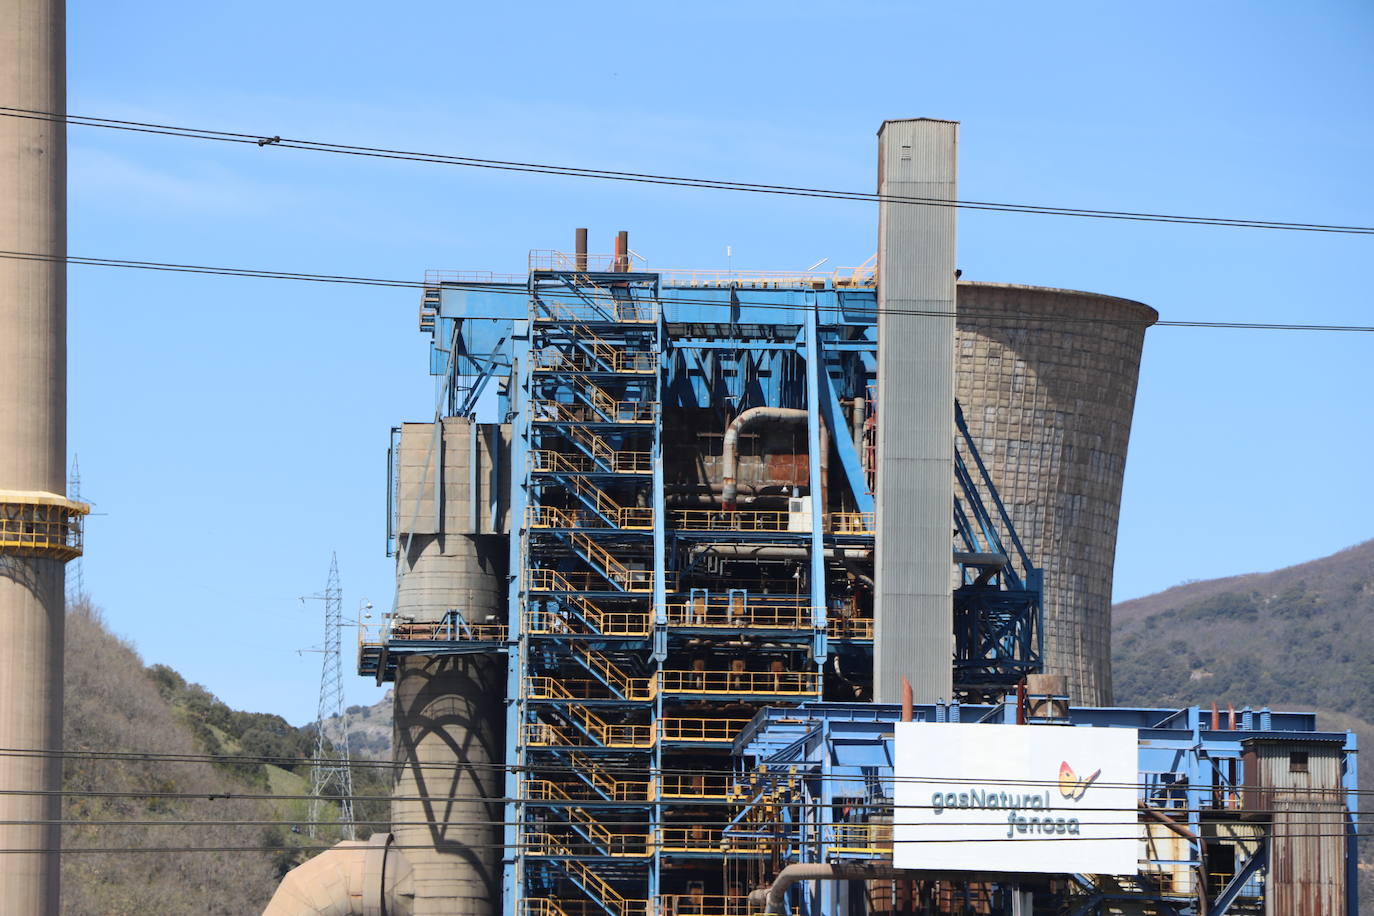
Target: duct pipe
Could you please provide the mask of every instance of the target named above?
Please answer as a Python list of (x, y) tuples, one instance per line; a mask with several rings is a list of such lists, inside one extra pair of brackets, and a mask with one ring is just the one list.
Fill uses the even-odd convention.
[[(710, 545), (696, 545), (690, 549), (690, 555), (694, 558), (708, 553), (729, 558), (762, 559), (794, 559), (803, 560), (810, 556), (809, 547), (772, 545), (768, 546), (714, 544)], [(825, 548), (824, 555), (827, 559), (838, 558), (843, 561), (869, 560), (872, 555), (872, 550), (863, 548)], [(855, 573), (865, 579), (861, 573)]]
[(865, 402), (863, 397), (855, 397), (852, 402), (851, 409), (851, 418), (852, 434), (856, 454), (863, 456), (863, 440), (866, 415)]
[(862, 571), (854, 560), (842, 556), (842, 561), (846, 569), (871, 591), (876, 591), (876, 584), (873, 578)]
[[(729, 424), (724, 435), (722, 455), (722, 505), (727, 511), (737, 508), (738, 437), (748, 427), (761, 421), (792, 422), (805, 422), (809, 414), (805, 409), (769, 407), (755, 407), (743, 411)], [(815, 494), (815, 498), (820, 498), (820, 494)]]
[[(840, 881), (869, 880), (880, 880), (896, 878), (949, 880), (949, 872), (897, 868), (889, 864), (845, 864), (797, 863), (784, 867), (769, 887), (756, 889), (747, 896), (752, 913), (761, 911), (769, 916), (782, 916), (785, 912), (785, 895), (792, 886), (803, 881), (836, 880)], [(960, 875), (961, 880), (972, 882), (1005, 881), (1012, 876), (1004, 872), (971, 872)]]
[(629, 272), (630, 268), (628, 244), (628, 232), (622, 229), (617, 235), (615, 242), (615, 253), (613, 271), (618, 272)]
[(584, 272), (587, 270), (587, 250), (588, 230), (585, 228), (575, 228), (575, 266), (577, 271)]
[(905, 676), (902, 677), (902, 701), (901, 722), (912, 722), (914, 717), (914, 695), (912, 687), (908, 678)]
[(344, 841), (316, 856), (286, 874), (262, 916), (412, 916), (414, 895), (412, 869), (402, 852), (394, 846), (391, 834), (378, 834), (364, 842)]

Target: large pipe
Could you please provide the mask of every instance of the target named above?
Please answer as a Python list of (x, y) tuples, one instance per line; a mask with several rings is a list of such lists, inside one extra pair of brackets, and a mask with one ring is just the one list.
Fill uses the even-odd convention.
[(805, 422), (809, 414), (805, 409), (770, 407), (754, 407), (741, 412), (728, 426), (724, 435), (722, 455), (722, 506), (729, 511), (737, 508), (738, 439), (741, 433), (749, 426), (762, 421), (772, 420), (779, 422)]
[(811, 863), (796, 863), (783, 868), (769, 887), (754, 890), (747, 897), (752, 910), (780, 916), (785, 913), (785, 895), (792, 886), (803, 881), (830, 880), (869, 880), (895, 877), (906, 872), (888, 865), (854, 865)]
[(630, 268), (630, 262), (628, 244), (628, 232), (623, 230), (618, 232), (615, 242), (614, 262), (612, 270), (616, 272), (628, 272)]
[[(803, 881), (836, 880), (879, 880), (897, 878), (921, 879), (926, 878), (949, 879), (949, 872), (940, 872), (897, 868), (889, 864), (846, 864), (796, 863), (783, 868), (769, 887), (752, 890), (747, 898), (752, 912), (761, 911), (769, 916), (782, 916), (785, 912), (785, 895), (792, 886)], [(960, 879), (970, 881), (1004, 881), (1010, 876), (1004, 873), (970, 873), (960, 874)]]
[[(803, 560), (810, 556), (810, 547), (779, 545), (712, 544), (708, 545), (695, 545), (688, 551), (693, 558), (706, 554), (735, 559), (788, 559)], [(872, 559), (872, 549), (852, 547), (854, 548), (824, 548), (825, 559), (839, 558), (842, 562), (853, 562)]]
[[(64, 562), (73, 555), (65, 545), (72, 506), (65, 501), (66, 437), (66, 287), (65, 3), (61, 0), (7, 0), (0, 7), (0, 95), (5, 105), (52, 113), (52, 119), (0, 118), (0, 249), (32, 253), (36, 258), (0, 260), (0, 492), (0, 530), (16, 537), (0, 534), (0, 747), (36, 752), (0, 760), (0, 911), (9, 916), (38, 916), (60, 912), (59, 847), (64, 629)], [(39, 531), (57, 516), (63, 529), (54, 543), (40, 535), (25, 545), (22, 533)]]
[(344, 841), (288, 872), (264, 911), (262, 916), (409, 916), (413, 913), (414, 891), (412, 868), (401, 851), (393, 846), (391, 834), (376, 834), (367, 841)]
[(851, 433), (853, 438), (856, 454), (860, 455), (862, 464), (864, 427), (866, 419), (866, 406), (864, 397), (855, 397), (851, 403)]

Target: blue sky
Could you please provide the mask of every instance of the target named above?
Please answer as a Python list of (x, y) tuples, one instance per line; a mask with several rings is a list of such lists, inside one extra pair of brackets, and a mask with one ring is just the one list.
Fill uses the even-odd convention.
[[(786, 2), (658, 4), (101, 3), (70, 0), (70, 112), (329, 141), (583, 166), (863, 190), (875, 183), (875, 131), (883, 118), (929, 116), (961, 120), (961, 196), (968, 199), (1345, 224), (1374, 224), (1369, 162), (1374, 161), (1374, 8), (1365, 2), (1065, 3)], [(70, 449), (80, 456), (84, 493), (96, 502), (83, 569), (88, 592), (149, 661), (170, 663), (238, 707), (313, 719), (319, 666), (319, 605), (296, 600), (323, 587), (332, 550), (338, 552), (348, 614), (366, 597), (383, 607), (393, 595), (392, 564), (383, 554), (384, 456), (389, 426), (433, 413), (416, 292), (72, 267), (70, 297)], [(522, 272), (529, 248), (570, 248), (573, 227), (591, 226), (594, 251), (624, 227), (652, 267), (724, 267), (727, 244), (736, 268), (787, 269), (861, 263), (875, 248), (872, 205), (544, 177), (198, 142), (76, 127), (70, 130), (70, 250), (74, 254), (411, 279), (431, 267)], [(1122, 513), (1116, 584), (1118, 599), (1148, 594), (1184, 580), (1273, 568), (1317, 557), (1374, 536), (1370, 471), (1374, 335), (1159, 329), (1148, 333)], [(961, 215), (959, 262), (965, 278), (1085, 289), (1143, 300), (1171, 319), (1371, 324), (1368, 237), (1111, 222), (966, 211)], [(379, 690), (350, 676), (349, 702), (372, 702)]]

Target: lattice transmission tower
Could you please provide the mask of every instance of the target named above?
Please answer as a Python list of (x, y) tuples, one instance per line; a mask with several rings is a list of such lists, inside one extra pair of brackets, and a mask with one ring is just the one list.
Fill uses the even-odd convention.
[[(345, 703), (341, 652), (342, 614), (342, 594), (336, 554), (332, 554), (327, 586), (320, 597), (324, 604), (324, 641), (321, 648), (322, 664), (317, 721), (317, 739), (312, 762), (312, 785), (309, 817), (310, 823), (309, 835), (315, 837), (331, 787), (337, 794), (340, 808), (339, 824), (348, 839), (355, 839), (353, 804), (354, 789), (349, 758), (348, 726)], [(339, 725), (339, 738), (331, 743), (326, 733), (326, 725), (332, 717)]]

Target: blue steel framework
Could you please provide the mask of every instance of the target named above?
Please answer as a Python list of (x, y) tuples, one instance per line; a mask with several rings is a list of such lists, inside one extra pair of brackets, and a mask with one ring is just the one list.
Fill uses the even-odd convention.
[[(389, 633), (360, 647), (360, 672), (387, 679), (399, 655), (502, 650), (509, 656), (504, 911), (511, 916), (627, 916), (678, 911), (684, 899), (699, 913), (742, 913), (748, 875), (720, 867), (723, 850), (735, 864), (761, 855), (727, 836), (735, 797), (729, 774), (731, 741), (762, 706), (867, 697), (872, 661), (871, 587), (874, 503), (865, 446), (874, 430), (875, 298), (871, 275), (674, 277), (630, 270), (623, 259), (535, 254), (524, 285), (478, 277), (434, 277), (422, 300), (420, 327), (432, 335), (431, 372), (442, 378), (445, 414), (510, 424), (510, 583), (505, 624), (482, 633), (442, 625)], [(965, 698), (999, 694), (1041, 665), (1040, 574), (1026, 556), (967, 430), (960, 421), (954, 515), (963, 583), (955, 590), (955, 683)], [(783, 408), (806, 422), (780, 460), (756, 437), (751, 458), (792, 481), (786, 510), (725, 507), (706, 464), (721, 470), (720, 435), (742, 413), (754, 407)]]
[[(1180, 824), (1194, 836), (1190, 841), (1158, 825), (1150, 832), (1139, 878), (1103, 882), (1086, 875), (1067, 875), (1054, 887), (1047, 881), (1036, 891), (1035, 910), (1083, 916), (1111, 912), (1124, 901), (1150, 904), (1156, 913), (1189, 916), (1262, 913), (1269, 847), (1263, 821), (1243, 818), (1242, 799), (1247, 782), (1243, 743), (1251, 739), (1326, 743), (1341, 749), (1341, 779), (1347, 813), (1344, 824), (1326, 827), (1346, 833), (1346, 877), (1350, 893), (1349, 914), (1354, 914), (1357, 791), (1356, 740), (1352, 732), (1317, 732), (1315, 714), (1242, 710), (1229, 727), (1196, 707), (1177, 709), (1121, 708), (1070, 708), (1068, 726), (1139, 728), (1140, 802)], [(901, 716), (900, 706), (818, 702), (797, 708), (762, 710), (735, 741), (736, 790), (743, 803), (724, 835), (735, 848), (770, 850), (776, 868), (795, 862), (872, 862), (892, 855), (894, 723)], [(1010, 694), (999, 704), (915, 706), (913, 722), (1018, 723), (1018, 699)], [(1012, 913), (1011, 888), (990, 884), (945, 884), (939, 897), (948, 912)], [(797, 884), (789, 896), (792, 914), (844, 916), (850, 912), (847, 884), (827, 881)], [(1197, 894), (1200, 875), (1208, 902), (1200, 908)], [(1224, 851), (1226, 867), (1215, 864)]]

